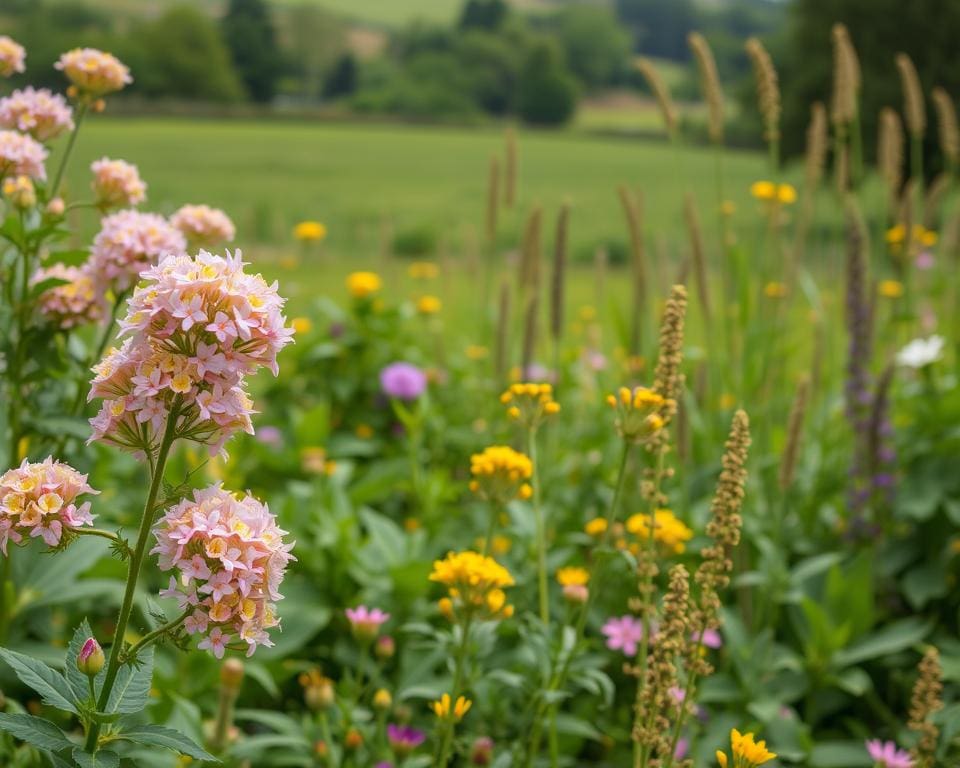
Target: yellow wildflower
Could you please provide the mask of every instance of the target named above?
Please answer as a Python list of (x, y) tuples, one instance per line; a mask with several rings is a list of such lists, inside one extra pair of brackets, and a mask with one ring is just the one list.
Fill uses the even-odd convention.
[[(693, 536), (692, 530), (675, 516), (670, 510), (664, 509), (655, 510), (653, 537), (655, 541), (660, 543), (672, 552), (678, 554), (684, 552), (686, 544)], [(637, 513), (626, 520), (626, 530), (642, 540), (648, 539), (650, 535), (650, 515), (642, 513)]]
[(442, 302), (438, 297), (430, 295), (424, 295), (417, 300), (416, 307), (417, 312), (422, 315), (433, 315), (439, 313), (442, 307)]
[(430, 580), (447, 586), (450, 602), (441, 606), (441, 611), (446, 615), (461, 611), (465, 613), (479, 613), (481, 618), (495, 619), (510, 617), (514, 608), (506, 603), (506, 595), (502, 590), (515, 584), (508, 570), (490, 557), (469, 550), (457, 553), (451, 552), (443, 559), (434, 562)]
[(467, 358), (473, 361), (477, 361), (482, 360), (488, 357), (489, 351), (486, 346), (478, 345), (469, 345), (466, 349), (466, 354)]
[(298, 223), (294, 228), (293, 234), (296, 239), (305, 242), (309, 241), (316, 242), (322, 241), (327, 236), (327, 227), (322, 223), (317, 221), (307, 220)]
[(366, 299), (380, 290), (382, 286), (381, 278), (375, 273), (367, 271), (359, 271), (350, 274), (347, 278), (346, 283), (349, 292), (354, 298), (361, 299)]
[(881, 297), (893, 299), (901, 297), (904, 292), (903, 284), (897, 280), (887, 279), (879, 282), (878, 287), (878, 292)]
[(615, 425), (618, 432), (624, 439), (633, 442), (642, 442), (658, 432), (664, 426), (664, 420), (661, 414), (667, 404), (666, 399), (653, 390), (643, 387), (637, 387), (632, 390), (622, 386), (615, 395), (607, 395), (606, 402), (617, 411)]
[(312, 329), (312, 321), (306, 317), (297, 317), (292, 320), (292, 326), (296, 334), (309, 333)]
[(577, 566), (561, 567), (556, 571), (556, 577), (559, 584), (564, 587), (573, 585), (580, 586), (586, 586), (591, 578), (588, 570)]
[(787, 286), (781, 282), (771, 281), (766, 284), (764, 288), (764, 295), (768, 298), (784, 298), (787, 294)]
[(532, 488), (526, 481), (531, 480), (533, 473), (533, 464), (529, 457), (507, 446), (489, 446), (480, 453), (471, 456), (471, 474), (474, 478), (470, 483), (470, 489), (484, 498), (504, 504), (514, 498), (527, 499), (532, 496)]
[(718, 405), (721, 410), (731, 410), (736, 404), (736, 399), (734, 395), (728, 392), (723, 392), (718, 399)]
[(528, 429), (536, 428), (549, 416), (554, 415), (560, 411), (560, 404), (553, 399), (553, 393), (552, 385), (545, 383), (520, 382), (511, 385), (500, 397), (501, 403), (508, 406), (507, 412), (509, 417), (514, 420), (521, 421)]
[(795, 188), (789, 184), (779, 184), (766, 180), (761, 180), (751, 184), (750, 191), (752, 196), (757, 199), (764, 202), (789, 205), (795, 202), (797, 198), (797, 194)]
[(434, 279), (439, 275), (439, 270), (436, 264), (432, 262), (422, 261), (417, 261), (410, 264), (408, 268), (408, 275), (414, 279)]
[(359, 424), (355, 429), (355, 433), (358, 438), (364, 439), (368, 439), (372, 437), (374, 433), (373, 428), (366, 424)]
[(455, 723), (459, 723), (472, 706), (472, 702), (463, 696), (459, 696), (451, 708), (451, 696), (445, 692), (439, 700), (432, 702), (431, 707), (438, 718), (442, 720), (448, 720)]
[[(752, 733), (742, 734), (736, 729), (731, 729), (731, 751), (733, 758), (734, 768), (755, 768), (775, 758), (776, 754), (768, 751), (764, 740), (756, 742)], [(722, 768), (727, 768), (727, 758), (726, 754), (718, 750), (716, 754), (718, 762)]]
[(587, 534), (591, 536), (600, 536), (606, 532), (608, 525), (607, 520), (602, 517), (596, 517), (588, 522), (585, 526), (584, 529)]

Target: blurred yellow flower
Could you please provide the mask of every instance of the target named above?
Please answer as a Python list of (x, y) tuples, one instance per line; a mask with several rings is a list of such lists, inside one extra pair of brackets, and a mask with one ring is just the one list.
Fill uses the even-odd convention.
[(439, 270), (436, 264), (432, 262), (422, 261), (417, 261), (410, 264), (408, 268), (408, 275), (414, 279), (434, 279), (439, 275)]
[(511, 419), (520, 421), (528, 428), (536, 428), (547, 417), (557, 414), (561, 410), (560, 405), (553, 398), (553, 389), (550, 383), (540, 383), (526, 382), (512, 384), (500, 397), (501, 403), (508, 406), (507, 413)]
[(723, 392), (718, 399), (718, 405), (721, 410), (731, 410), (736, 404), (736, 399), (734, 395), (728, 392)]
[(327, 227), (322, 223), (317, 221), (307, 220), (299, 222), (294, 228), (293, 233), (296, 239), (302, 241), (318, 242), (324, 240), (327, 234)]
[(645, 440), (658, 432), (664, 426), (664, 419), (661, 413), (669, 403), (659, 393), (644, 387), (637, 387), (632, 390), (622, 386), (615, 395), (607, 395), (606, 402), (617, 412), (615, 424), (618, 433), (627, 441), (638, 442)]
[(306, 446), (301, 451), (301, 466), (304, 472), (311, 474), (324, 474), (328, 476), (332, 475), (336, 468), (335, 462), (327, 459), (327, 455), (324, 448), (317, 446)]
[(491, 501), (504, 504), (515, 498), (528, 499), (532, 494), (532, 488), (527, 482), (533, 476), (533, 464), (529, 457), (507, 446), (495, 446), (486, 447), (482, 452), (471, 456), (471, 471), (472, 479), (469, 486), (472, 491)]
[[(777, 757), (777, 755), (766, 749), (765, 741), (756, 742), (752, 733), (742, 734), (736, 729), (731, 729), (731, 750), (733, 757), (734, 768), (755, 768)], [(722, 768), (727, 768), (728, 764), (727, 755), (719, 749), (716, 753), (716, 759)]]
[(589, 583), (590, 577), (589, 571), (584, 568), (576, 566), (558, 568), (556, 575), (558, 583), (562, 586), (583, 586)]
[(607, 520), (602, 517), (596, 517), (586, 523), (584, 529), (587, 534), (591, 536), (599, 536), (606, 532), (608, 525)]
[(408, 517), (404, 519), (403, 524), (404, 529), (408, 532), (413, 532), (417, 530), (421, 527), (421, 523), (417, 518), (413, 517)]
[[(448, 588), (449, 614), (477, 615), (482, 619), (496, 619), (507, 618), (513, 615), (513, 606), (507, 604), (504, 588), (513, 586), (515, 582), (509, 571), (492, 558), (470, 550), (456, 553), (451, 552), (442, 560), (435, 561), (429, 579), (444, 585)], [(442, 605), (441, 610), (447, 613)]]
[(797, 194), (795, 189), (792, 185), (784, 183), (779, 184), (766, 180), (760, 180), (752, 184), (750, 188), (751, 195), (757, 199), (766, 202), (781, 204), (791, 204), (795, 202), (797, 198)]
[[(692, 530), (680, 520), (669, 509), (657, 509), (654, 514), (655, 520), (653, 534), (654, 541), (658, 542), (674, 553), (679, 554), (685, 550), (686, 543), (694, 536)], [(631, 516), (626, 523), (626, 527), (629, 532), (642, 540), (650, 538), (650, 514), (639, 513)]]
[[(927, 248), (935, 246), (938, 241), (938, 236), (936, 232), (928, 229), (919, 224), (915, 224), (911, 229), (911, 238), (914, 243)], [(903, 224), (899, 223), (886, 230), (885, 235), (886, 242), (888, 243), (892, 252), (897, 253), (901, 250), (906, 240), (906, 229)]]
[(764, 286), (764, 295), (768, 298), (782, 298), (786, 296), (788, 291), (787, 287), (783, 282), (771, 281)]
[(579, 314), (580, 319), (585, 322), (593, 321), (597, 315), (596, 309), (591, 305), (584, 305), (580, 307)]
[(489, 351), (487, 347), (480, 345), (469, 345), (466, 349), (466, 354), (467, 358), (473, 361), (477, 361), (482, 360), (488, 357)]
[(305, 334), (312, 330), (312, 322), (309, 318), (300, 316), (302, 317), (297, 317), (292, 320), (292, 326), (296, 334)]
[(453, 705), (449, 694), (444, 693), (439, 700), (432, 702), (431, 707), (438, 718), (442, 720), (447, 720), (457, 723), (462, 719), (472, 706), (472, 702), (463, 696), (459, 696)]
[(895, 280), (888, 279), (886, 280), (882, 280), (878, 285), (878, 291), (879, 295), (885, 298), (898, 298), (902, 296), (904, 292), (904, 288), (902, 283)]
[(372, 427), (366, 424), (360, 424), (355, 428), (355, 432), (356, 436), (362, 439), (368, 439), (372, 437), (374, 433)]
[(417, 312), (422, 315), (433, 315), (439, 313), (442, 308), (442, 302), (438, 297), (430, 295), (424, 295), (417, 300), (416, 307)]
[(346, 283), (347, 289), (354, 298), (360, 299), (364, 299), (369, 297), (380, 290), (382, 286), (381, 278), (376, 273), (367, 271), (352, 272), (347, 278)]

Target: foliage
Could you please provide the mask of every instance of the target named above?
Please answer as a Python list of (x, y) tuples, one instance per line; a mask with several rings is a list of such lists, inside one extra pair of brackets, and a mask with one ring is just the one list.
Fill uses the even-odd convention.
[(576, 84), (563, 68), (561, 56), (557, 49), (547, 41), (533, 45), (527, 54), (521, 70), (518, 88), (518, 113), (528, 123), (540, 125), (558, 125), (564, 123), (572, 114), (576, 105)]
[(277, 44), (269, 5), (263, 0), (230, 0), (221, 23), (223, 34), (239, 76), (251, 98), (258, 102), (269, 102), (275, 93), (276, 83), (282, 67), (281, 54)]

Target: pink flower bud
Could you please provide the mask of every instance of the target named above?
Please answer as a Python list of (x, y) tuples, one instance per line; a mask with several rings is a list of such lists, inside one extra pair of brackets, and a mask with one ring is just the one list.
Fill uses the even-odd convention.
[(101, 647), (95, 638), (91, 637), (85, 641), (77, 657), (77, 666), (80, 671), (88, 676), (93, 677), (97, 675), (102, 669), (105, 663), (105, 657)]
[(383, 635), (377, 638), (374, 650), (377, 657), (383, 660), (392, 658), (395, 654), (395, 642), (393, 637), (388, 635)]
[(62, 198), (56, 197), (49, 201), (46, 207), (46, 212), (51, 216), (58, 217), (62, 216), (65, 210), (65, 204)]

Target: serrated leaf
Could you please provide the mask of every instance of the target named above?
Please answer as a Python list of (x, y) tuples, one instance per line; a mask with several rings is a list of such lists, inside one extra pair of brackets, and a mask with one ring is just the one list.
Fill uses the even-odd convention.
[(217, 758), (207, 752), (185, 735), (175, 730), (162, 726), (147, 724), (133, 726), (119, 735), (117, 737), (149, 746), (159, 746), (167, 748), (200, 760), (219, 762)]
[(42, 749), (57, 751), (73, 748), (74, 744), (67, 739), (66, 734), (50, 721), (40, 718), (25, 714), (12, 714), (0, 713), (0, 729), (19, 739)]
[(102, 749), (98, 750), (94, 756), (77, 747), (73, 751), (72, 755), (75, 762), (79, 768), (119, 768), (119, 755), (115, 752)]
[[(20, 653), (0, 648), (0, 657), (10, 665), (20, 680), (41, 695), (43, 703), (77, 714), (78, 710), (76, 703), (73, 699), (71, 687), (63, 675), (42, 662)], [(68, 692), (72, 695), (68, 699), (64, 692)]]
[(85, 617), (75, 631), (68, 646), (65, 658), (64, 672), (76, 701), (83, 701), (89, 699), (89, 685), (87, 676), (77, 668), (76, 661), (82, 647), (86, 640), (93, 636), (90, 625)]
[(106, 708), (106, 714), (119, 713), (131, 714), (142, 711), (146, 707), (149, 697), (152, 681), (154, 654), (153, 648), (149, 648), (138, 656), (138, 664), (124, 664), (119, 671)]

